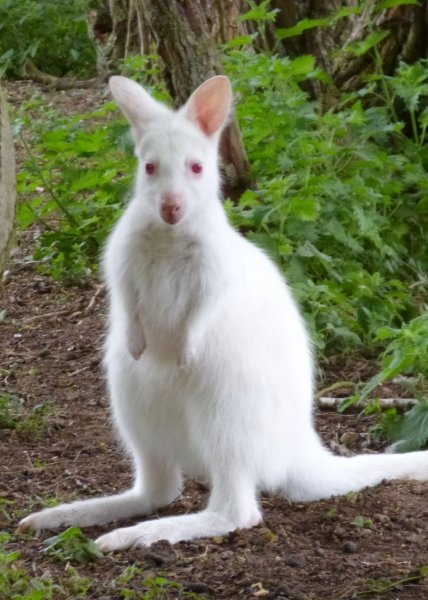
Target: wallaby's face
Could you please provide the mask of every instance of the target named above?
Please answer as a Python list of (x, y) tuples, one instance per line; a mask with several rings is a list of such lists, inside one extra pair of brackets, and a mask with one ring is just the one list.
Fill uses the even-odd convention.
[(175, 226), (197, 212), (206, 210), (207, 204), (217, 200), (219, 181), (217, 162), (217, 151), (219, 136), (229, 113), (231, 101), (231, 89), (227, 78), (220, 76), (209, 80), (194, 92), (188, 102), (178, 112), (174, 112), (152, 99), (143, 88), (131, 80), (121, 77), (113, 77), (110, 82), (113, 95), (131, 124), (139, 165), (137, 194), (139, 194), (145, 210), (150, 212), (152, 217), (170, 226)]
[(174, 225), (191, 215), (195, 211), (204, 208), (205, 204), (211, 200), (212, 191), (216, 192), (218, 188), (217, 157), (216, 145), (210, 140), (204, 139), (192, 124), (184, 122), (181, 115), (172, 115), (169, 119), (165, 119), (156, 126), (156, 122), (147, 130), (136, 149), (139, 160), (139, 179), (140, 187), (143, 192), (143, 201), (151, 205), (154, 212), (167, 224)]

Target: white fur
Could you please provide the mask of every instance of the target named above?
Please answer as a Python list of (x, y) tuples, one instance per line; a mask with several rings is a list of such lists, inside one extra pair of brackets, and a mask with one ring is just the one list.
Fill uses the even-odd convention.
[[(212, 78), (197, 90), (180, 112), (173, 112), (153, 100), (141, 87), (123, 77), (112, 78), (112, 92), (131, 124), (140, 163), (135, 194), (107, 243), (104, 266), (111, 302), (110, 325), (105, 357), (115, 425), (132, 458), (135, 470), (134, 489), (121, 495), (63, 505), (32, 514), (21, 522), (20, 528), (55, 528), (67, 525), (87, 526), (149, 513), (170, 502), (181, 492), (182, 474), (206, 479), (212, 488), (208, 506), (203, 512), (143, 522), (102, 536), (97, 543), (106, 551), (167, 539), (171, 542), (218, 534), (256, 525), (262, 519), (257, 494), (262, 489), (282, 493), (293, 499), (312, 500), (363, 488), (386, 479), (410, 477), (428, 479), (428, 453), (418, 452), (401, 455), (368, 455), (346, 458), (333, 456), (320, 442), (312, 426), (312, 362), (309, 339), (297, 307), (281, 274), (264, 253), (237, 233), (228, 223), (219, 199), (218, 140), (230, 108), (231, 94), (227, 78)], [(172, 226), (160, 217), (162, 202), (172, 194), (180, 199), (182, 218)], [(148, 176), (145, 171), (147, 161), (156, 165), (156, 173)], [(188, 166), (196, 162), (204, 167), (198, 176)]]

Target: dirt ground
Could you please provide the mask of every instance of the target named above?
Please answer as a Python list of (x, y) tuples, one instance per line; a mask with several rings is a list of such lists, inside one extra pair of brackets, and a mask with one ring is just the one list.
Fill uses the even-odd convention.
[[(239, 531), (224, 537), (177, 544), (172, 547), (162, 541), (146, 551), (141, 549), (107, 555), (97, 560), (79, 565), (79, 573), (94, 580), (86, 598), (111, 600), (130, 597), (119, 590), (118, 578), (126, 566), (137, 565), (142, 572), (126, 586), (143, 597), (146, 579), (161, 575), (182, 585), (180, 590), (166, 590), (159, 598), (192, 597), (191, 593), (214, 599), (255, 598), (302, 600), (346, 600), (356, 598), (391, 600), (426, 600), (428, 596), (428, 579), (420, 575), (420, 569), (428, 564), (428, 484), (416, 482), (386, 482), (377, 487), (344, 497), (304, 504), (289, 503), (286, 499), (263, 497), (264, 524), (249, 531)], [(61, 501), (113, 493), (126, 489), (132, 479), (130, 469), (110, 426), (108, 403), (101, 365), (101, 352), (107, 308), (103, 289), (96, 280), (81, 287), (67, 288), (38, 273), (28, 256), (33, 241), (27, 236), (15, 252), (6, 280), (0, 292), (0, 396), (6, 393), (19, 397), (22, 427), (0, 429), (0, 498), (7, 510), (0, 510), (0, 530), (13, 532), (20, 518), (54, 500)], [(374, 423), (373, 417), (323, 411), (317, 415), (317, 428), (326, 444), (355, 452), (380, 451), (380, 446), (367, 431)], [(50, 533), (36, 535), (14, 535), (9, 548), (22, 551), (20, 564), (36, 578), (46, 573), (61, 577), (68, 566), (41, 552)], [(202, 508), (206, 500), (206, 491), (194, 482), (188, 482), (181, 498), (159, 514), (181, 514)], [(113, 528), (108, 526), (84, 530), (92, 538)], [(326, 380), (349, 378), (349, 373), (339, 373), (336, 367)], [(361, 377), (350, 365), (347, 370)]]

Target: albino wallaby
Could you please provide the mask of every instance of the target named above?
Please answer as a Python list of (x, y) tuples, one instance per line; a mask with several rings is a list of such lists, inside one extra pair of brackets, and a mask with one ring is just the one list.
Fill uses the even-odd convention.
[(151, 513), (180, 496), (183, 474), (208, 481), (211, 490), (207, 508), (200, 512), (145, 521), (101, 536), (96, 542), (103, 551), (148, 545), (163, 538), (173, 543), (205, 536), (216, 536), (257, 525), (263, 519), (257, 497), (260, 490), (275, 492), (300, 501), (320, 499), (374, 485), (385, 479), (405, 478), (428, 479), (428, 453), (362, 455), (349, 458), (332, 455), (321, 443), (312, 424), (313, 370), (310, 343), (300, 313), (281, 274), (268, 257), (229, 225), (219, 198), (218, 142), (231, 108), (232, 95), (229, 80), (223, 76), (213, 77), (200, 86), (177, 113), (154, 100), (139, 84), (118, 75), (110, 80), (112, 94), (131, 125), (139, 166), (135, 193), (110, 238), (106, 249), (104, 267), (111, 300), (110, 325), (105, 356), (114, 422), (135, 466), (135, 482), (132, 489), (117, 495), (65, 504), (32, 514), (21, 522), (20, 530), (96, 525)]

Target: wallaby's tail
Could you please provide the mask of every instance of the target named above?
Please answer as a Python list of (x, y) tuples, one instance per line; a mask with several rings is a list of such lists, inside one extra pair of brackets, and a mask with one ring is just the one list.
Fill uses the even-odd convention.
[(315, 500), (343, 494), (378, 484), (383, 480), (404, 479), (428, 480), (428, 451), (414, 452), (399, 454), (367, 454), (350, 457), (335, 456), (322, 446), (318, 439), (313, 439), (311, 444), (298, 453), (289, 473), (286, 492), (291, 499), (303, 501)]

